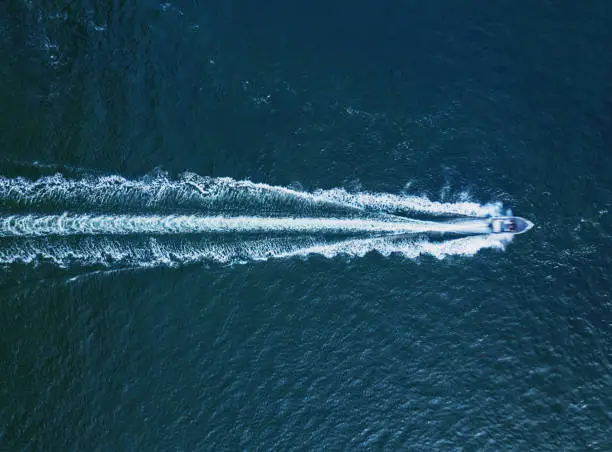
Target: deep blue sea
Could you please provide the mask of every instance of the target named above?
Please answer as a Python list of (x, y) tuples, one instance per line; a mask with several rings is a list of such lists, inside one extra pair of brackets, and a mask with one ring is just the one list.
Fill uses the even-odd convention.
[[(612, 442), (612, 4), (608, 0), (389, 1), (303, 1), (3, 0), (0, 9), (0, 451), (381, 450), (422, 451), (611, 451)], [(535, 223), (531, 230), (516, 236), (489, 233), (490, 218), (510, 211)]]

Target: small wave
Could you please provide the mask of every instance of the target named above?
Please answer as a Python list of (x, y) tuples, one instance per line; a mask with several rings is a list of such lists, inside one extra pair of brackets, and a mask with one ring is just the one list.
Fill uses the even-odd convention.
[(503, 250), (506, 243), (502, 238), (487, 235), (466, 237), (436, 242), (425, 239), (413, 239), (385, 237), (340, 240), (331, 242), (312, 237), (241, 240), (230, 242), (164, 240), (159, 238), (151, 238), (144, 240), (122, 240), (87, 237), (67, 242), (47, 239), (22, 239), (0, 248), (0, 266), (21, 263), (35, 265), (47, 262), (61, 267), (84, 266), (100, 266), (109, 268), (132, 267), (169, 267), (198, 263), (231, 264), (300, 257), (305, 258), (316, 255), (331, 259), (341, 256), (357, 258), (370, 253), (377, 253), (386, 257), (395, 254), (411, 260), (427, 254), (441, 260), (450, 256), (471, 256), (486, 248)]
[(352, 193), (340, 188), (310, 192), (285, 187), (224, 178), (203, 177), (193, 173), (184, 173), (174, 181), (161, 172), (154, 175), (133, 181), (117, 175), (84, 177), (80, 179), (68, 179), (60, 174), (42, 177), (36, 180), (0, 177), (0, 210), (38, 209), (45, 211), (70, 210), (76, 207), (81, 210), (125, 211), (129, 210), (158, 209), (222, 211), (257, 212), (262, 215), (291, 211), (293, 215), (326, 214), (357, 214), (366, 212), (383, 213), (422, 213), (430, 215), (456, 215), (478, 217), (496, 215), (501, 212), (501, 204), (481, 204), (474, 202), (441, 202), (418, 196), (363, 192)]

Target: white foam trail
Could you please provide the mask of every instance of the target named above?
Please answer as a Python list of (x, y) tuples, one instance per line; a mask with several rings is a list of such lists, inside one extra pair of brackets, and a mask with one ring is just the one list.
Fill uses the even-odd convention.
[(387, 257), (395, 253), (411, 259), (424, 255), (429, 255), (441, 259), (454, 255), (467, 256), (472, 256), (482, 249), (489, 248), (504, 250), (506, 244), (513, 238), (509, 236), (499, 237), (501, 236), (486, 235), (469, 237), (437, 242), (433, 242), (426, 240), (413, 241), (409, 240), (397, 240), (392, 237), (382, 237), (378, 238), (349, 240), (327, 245), (317, 245), (276, 256), (281, 257), (306, 256), (312, 254), (318, 254), (330, 258), (340, 255), (347, 255), (353, 257), (362, 257), (371, 252), (377, 252)]
[(129, 206), (148, 207), (160, 206), (165, 200), (188, 203), (201, 198), (201, 194), (183, 180), (174, 181), (161, 174), (136, 180), (130, 180), (117, 175), (101, 176), (91, 176), (80, 179), (67, 179), (59, 173), (52, 176), (45, 176), (33, 181), (22, 177), (12, 178), (0, 177), (0, 200), (10, 201), (28, 206), (55, 204), (93, 205), (101, 207), (124, 204)]
[(334, 189), (314, 192), (320, 199), (337, 202), (359, 208), (380, 211), (403, 212), (418, 212), (433, 215), (458, 215), (476, 217), (483, 217), (500, 215), (502, 207), (501, 203), (493, 203), (482, 205), (478, 203), (466, 201), (458, 202), (443, 202), (433, 201), (424, 196), (398, 195), (383, 193), (349, 193), (342, 189)]
[(179, 243), (173, 242), (164, 242), (156, 239), (135, 243), (112, 240), (105, 238), (86, 238), (71, 244), (35, 239), (18, 241), (5, 248), (0, 248), (0, 265), (19, 263), (34, 264), (49, 262), (62, 267), (75, 265), (88, 266), (120, 267), (142, 267), (173, 266), (200, 263), (232, 264), (273, 259), (281, 259), (319, 255), (332, 259), (339, 256), (362, 257), (369, 253), (376, 252), (384, 256), (395, 254), (411, 259), (424, 255), (430, 255), (441, 260), (449, 256), (471, 256), (483, 249), (489, 248), (503, 250), (510, 237), (488, 236), (473, 236), (439, 242), (432, 242), (422, 239), (417, 241), (388, 237), (346, 240), (330, 243), (310, 238), (288, 239), (269, 239), (246, 241), (238, 241), (233, 243), (193, 242)]
[(396, 218), (387, 220), (328, 218), (282, 218), (241, 216), (237, 217), (178, 215), (163, 216), (123, 215), (38, 215), (31, 214), (0, 217), (0, 236), (7, 237), (40, 236), (96, 235), (161, 234), (245, 233), (266, 232), (300, 233), (304, 234), (317, 233), (432, 233), (483, 234), (489, 232), (487, 220), (478, 220), (447, 222), (422, 221)]
[[(500, 214), (500, 204), (481, 205), (474, 202), (436, 202), (424, 197), (363, 192), (350, 193), (343, 189), (320, 190), (309, 192), (283, 187), (224, 178), (209, 178), (186, 172), (175, 181), (161, 173), (133, 181), (119, 176), (91, 176), (70, 180), (59, 174), (34, 180), (0, 177), (0, 210), (8, 214), (0, 217), (0, 264), (51, 262), (61, 266), (143, 267), (185, 264), (195, 262), (232, 263), (291, 257), (304, 257), (316, 254), (331, 258), (340, 255), (359, 257), (371, 252), (377, 252), (385, 256), (396, 253), (411, 259), (427, 253), (441, 259), (450, 255), (472, 255), (484, 248), (503, 248), (509, 237), (486, 235), (489, 231), (486, 219), (451, 221), (423, 221), (389, 215), (390, 212), (410, 212), (440, 215), (482, 217)], [(418, 240), (415, 235), (423, 233), (461, 234), (473, 236), (443, 241)], [(238, 238), (228, 234), (287, 235), (283, 237), (254, 240), (252, 236)], [(360, 234), (361, 238), (330, 240), (329, 234)], [(300, 236), (305, 234), (318, 235), (317, 239)], [(364, 234), (374, 234), (379, 237), (363, 238)], [(217, 240), (228, 235), (233, 241)], [(184, 215), (164, 215), (164, 213), (188, 213)], [(80, 212), (106, 212), (101, 215)], [(63, 210), (74, 213), (59, 215)]]
[(192, 173), (184, 173), (175, 181), (160, 173), (155, 175), (136, 180), (129, 180), (120, 176), (93, 176), (80, 179), (67, 179), (59, 174), (40, 178), (36, 180), (0, 177), (0, 203), (12, 203), (26, 207), (45, 206), (49, 204), (64, 206), (75, 205), (81, 208), (94, 207), (133, 208), (154, 207), (207, 209), (222, 208), (242, 209), (249, 206), (269, 210), (290, 206), (297, 211), (306, 211), (331, 207), (351, 212), (367, 210), (378, 212), (417, 212), (433, 215), (457, 215), (479, 217), (499, 215), (501, 211), (501, 203), (481, 205), (475, 202), (440, 202), (417, 196), (365, 192), (351, 193), (339, 188), (309, 192), (284, 187), (225, 178), (202, 177)]

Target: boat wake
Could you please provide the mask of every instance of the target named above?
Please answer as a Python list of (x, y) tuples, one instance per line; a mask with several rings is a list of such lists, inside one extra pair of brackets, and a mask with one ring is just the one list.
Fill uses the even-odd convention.
[(125, 267), (139, 267), (174, 266), (198, 263), (235, 264), (286, 258), (305, 258), (312, 255), (317, 255), (332, 259), (339, 256), (362, 257), (369, 253), (377, 253), (386, 257), (394, 254), (411, 259), (426, 255), (441, 259), (451, 256), (472, 256), (481, 250), (489, 248), (503, 250), (507, 242), (491, 235), (479, 235), (435, 242), (427, 239), (389, 236), (383, 237), (329, 241), (309, 237), (289, 238), (274, 238), (253, 240), (219, 241), (206, 240), (194, 241), (183, 240), (179, 241), (156, 237), (140, 240), (116, 240), (106, 237), (93, 238), (89, 237), (63, 241), (48, 239), (28, 239), (0, 246), (0, 265), (50, 263), (62, 267), (82, 266)]
[(29, 214), (0, 217), (0, 237), (56, 236), (79, 235), (114, 235), (147, 234), (159, 235), (176, 234), (235, 233), (311, 233), (334, 234), (382, 233), (403, 234), (428, 233), (469, 234), (486, 234), (489, 229), (487, 220), (444, 222), (422, 221), (402, 218), (380, 219), (285, 217), (259, 217), (239, 216), (235, 217), (182, 215), (158, 216), (116, 215), (39, 215)]
[[(224, 178), (209, 178), (186, 172), (175, 180), (162, 173), (131, 181), (120, 176), (87, 175), (71, 179), (59, 174), (30, 179), (0, 177), (0, 265), (51, 263), (62, 267), (75, 266), (132, 267), (171, 266), (199, 262), (226, 264), (315, 255), (331, 258), (342, 255), (360, 257), (372, 252), (385, 256), (394, 254), (413, 259), (425, 254), (441, 259), (451, 255), (470, 256), (485, 248), (503, 249), (511, 238), (504, 234), (490, 235), (487, 217), (501, 214), (501, 203), (483, 204), (463, 199), (453, 202), (433, 201), (423, 196), (347, 191), (339, 188), (309, 192), (298, 189)], [(430, 217), (445, 217), (433, 222)]]
[(501, 211), (501, 203), (481, 204), (469, 201), (443, 202), (433, 201), (424, 196), (400, 195), (364, 192), (352, 193), (340, 188), (309, 192), (285, 187), (224, 178), (203, 177), (192, 173), (184, 173), (175, 181), (162, 173), (155, 174), (134, 181), (116, 175), (106, 176), (87, 176), (80, 179), (67, 179), (61, 174), (42, 177), (36, 180), (0, 177), (0, 211), (10, 208), (17, 209), (69, 210), (78, 207), (107, 211), (124, 210), (152, 210), (156, 211), (189, 209), (201, 212), (211, 210), (238, 211), (242, 214), (254, 211), (260, 214), (289, 210), (295, 215), (307, 215), (312, 212), (353, 214), (366, 212), (411, 213), (422, 213), (434, 216), (453, 216), (484, 217), (498, 215)]

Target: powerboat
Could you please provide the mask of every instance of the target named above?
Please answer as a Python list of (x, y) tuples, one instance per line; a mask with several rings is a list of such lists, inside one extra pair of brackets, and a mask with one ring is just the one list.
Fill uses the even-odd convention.
[(494, 217), (490, 218), (489, 226), (492, 233), (505, 234), (520, 234), (528, 231), (533, 227), (533, 223), (521, 217), (509, 216), (505, 216), (501, 217)]

